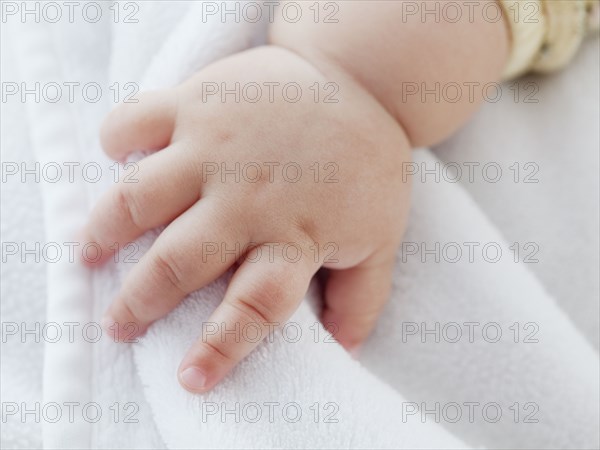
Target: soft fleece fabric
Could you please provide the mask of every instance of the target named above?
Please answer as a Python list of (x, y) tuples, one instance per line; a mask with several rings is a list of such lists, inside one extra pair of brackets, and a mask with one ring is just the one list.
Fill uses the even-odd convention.
[[(566, 72), (534, 80), (540, 87), (537, 104), (515, 103), (507, 86), (499, 103), (488, 104), (462, 132), (438, 149), (414, 151), (415, 162), (432, 168), (435, 163), (497, 162), (505, 169), (514, 162), (537, 162), (539, 183), (524, 186), (504, 176), (499, 183), (483, 182), (416, 181), (407, 243), (494, 242), (503, 248), (501, 261), (426, 262), (399, 250), (393, 296), (374, 334), (356, 362), (336, 344), (307, 338), (291, 344), (279, 335), (252, 354), (217, 389), (205, 396), (193, 396), (180, 389), (175, 376), (178, 362), (223, 294), (227, 277), (194, 294), (166, 318), (157, 322), (138, 345), (116, 345), (110, 342), (39, 343), (10, 340), (2, 344), (2, 402), (97, 402), (105, 410), (116, 402), (137, 404), (136, 423), (114, 422), (107, 413), (97, 424), (84, 420), (35, 423), (11, 415), (3, 425), (2, 446), (8, 448), (265, 448), (277, 447), (382, 448), (598, 448), (598, 432), (598, 118), (598, 41), (591, 41)], [(13, 24), (2, 29), (3, 80), (36, 81), (139, 81), (146, 89), (173, 85), (211, 61), (258, 43), (264, 32), (264, 24), (200, 22), (201, 2), (142, 2), (137, 27), (103, 21), (96, 24)], [(4, 322), (97, 322), (129, 268), (126, 264), (112, 265), (94, 273), (64, 261), (54, 264), (22, 264), (14, 260), (2, 265), (2, 314)], [(2, 104), (2, 156), (4, 161), (104, 161), (97, 140), (97, 128), (111, 102), (58, 104), (6, 102)], [(78, 185), (63, 183), (39, 186), (12, 181), (2, 185), (2, 235), (4, 241), (70, 242), (106, 184)], [(243, 406), (255, 402), (299, 403), (305, 416), (294, 424), (277, 415), (272, 423), (206, 417), (207, 405)], [(494, 344), (477, 328), (473, 341), (440, 342), (408, 333), (414, 325), (432, 327), (438, 322), (497, 324), (505, 334)], [(509, 247), (515, 242), (539, 244), (538, 264), (514, 263)], [(305, 331), (318, 320), (312, 306), (318, 289), (313, 289), (293, 319)], [(307, 413), (314, 402), (337, 404), (336, 423), (315, 422)], [(516, 344), (509, 326), (534, 323), (537, 342), (523, 343), (524, 328)], [(478, 402), (472, 422), (466, 416), (452, 424), (454, 403), (467, 415), (466, 402)], [(439, 402), (441, 415), (413, 413), (415, 404), (433, 410)], [(147, 249), (157, 234), (153, 232), (140, 239), (141, 249)], [(524, 423), (524, 417), (533, 412), (537, 423)], [(503, 417), (492, 421), (498, 407)], [(520, 417), (515, 424), (515, 402)]]

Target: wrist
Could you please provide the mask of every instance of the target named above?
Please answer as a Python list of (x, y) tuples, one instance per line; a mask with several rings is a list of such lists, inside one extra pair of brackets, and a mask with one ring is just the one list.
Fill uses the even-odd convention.
[[(446, 138), (467, 121), (485, 97), (483, 86), (499, 80), (508, 54), (508, 32), (502, 20), (492, 23), (481, 18), (471, 21), (466, 14), (459, 23), (439, 22), (422, 20), (420, 14), (403, 21), (402, 2), (359, 2), (340, 2), (340, 23), (333, 25), (314, 22), (308, 19), (294, 24), (276, 20), (270, 27), (270, 43), (291, 50), (324, 71), (330, 70), (341, 74), (369, 93), (404, 129), (413, 147), (433, 145)], [(457, 85), (463, 90), (458, 101), (446, 101), (438, 95), (426, 94), (434, 90), (439, 92), (452, 85)]]

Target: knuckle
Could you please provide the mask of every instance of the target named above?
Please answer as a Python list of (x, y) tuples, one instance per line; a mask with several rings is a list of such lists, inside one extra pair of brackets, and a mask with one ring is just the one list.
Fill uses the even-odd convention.
[(119, 185), (116, 189), (115, 194), (115, 201), (117, 209), (122, 217), (137, 229), (141, 230), (143, 229), (142, 225), (143, 221), (140, 210), (132, 191), (123, 185)]
[(298, 230), (297, 237), (298, 244), (303, 248), (303, 250), (310, 248), (315, 242), (320, 242), (321, 238), (318, 227), (314, 220), (305, 218), (295, 220), (295, 228)]
[(134, 324), (134, 326), (138, 326), (137, 324), (147, 322), (143, 312), (148, 310), (147, 300), (138, 299), (131, 296), (129, 296), (123, 299), (120, 309), (121, 312), (120, 317), (122, 326), (126, 326), (130, 324)]
[(121, 313), (123, 317), (127, 317), (130, 321), (143, 323), (147, 322), (153, 314), (153, 312), (156, 308), (156, 301), (153, 296), (142, 293), (135, 281), (128, 277), (125, 282), (121, 296), (121, 300), (118, 309)]
[(216, 343), (208, 339), (207, 340), (203, 340), (200, 344), (203, 353), (207, 354), (210, 359), (214, 359), (221, 360), (231, 365), (236, 363), (236, 359), (235, 357), (227, 345), (221, 345), (217, 341)]
[(243, 297), (239, 297), (232, 305), (243, 315), (248, 318), (250, 322), (263, 325), (265, 324), (274, 322), (275, 314), (267, 308), (253, 301)]
[(151, 260), (151, 272), (160, 283), (166, 281), (170, 286), (183, 294), (188, 294), (186, 283), (187, 278), (177, 262), (177, 257), (168, 251), (158, 251)]
[(272, 323), (276, 322), (283, 316), (285, 299), (283, 290), (279, 284), (273, 280), (267, 280), (262, 283), (260, 289), (254, 289), (244, 295), (239, 296), (231, 303), (235, 308), (251, 321), (259, 324)]

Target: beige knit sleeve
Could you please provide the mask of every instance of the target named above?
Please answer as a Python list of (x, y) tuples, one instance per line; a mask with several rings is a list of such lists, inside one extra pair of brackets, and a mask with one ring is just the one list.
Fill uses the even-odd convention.
[(498, 0), (502, 8), (511, 38), (510, 56), (503, 75), (505, 79), (514, 78), (528, 72), (549, 72), (565, 67), (578, 50), (585, 36), (598, 30), (600, 13), (600, 0)]

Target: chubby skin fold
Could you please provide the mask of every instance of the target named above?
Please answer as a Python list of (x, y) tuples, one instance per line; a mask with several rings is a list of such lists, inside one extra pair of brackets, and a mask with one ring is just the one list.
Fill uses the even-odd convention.
[[(271, 24), (270, 44), (229, 57), (208, 66), (175, 88), (141, 94), (138, 103), (124, 104), (109, 114), (102, 127), (101, 142), (108, 155), (121, 162), (137, 150), (155, 151), (139, 163), (138, 183), (119, 183), (103, 196), (90, 216), (82, 240), (99, 243), (106, 261), (117, 243), (124, 245), (159, 225), (168, 225), (145, 256), (134, 266), (102, 321), (108, 332), (132, 338), (131, 329), (119, 330), (133, 321), (139, 334), (178, 305), (187, 295), (216, 279), (237, 262), (238, 266), (223, 300), (209, 320), (230, 329), (250, 323), (258, 324), (266, 335), (269, 324), (286, 322), (303, 298), (312, 277), (322, 266), (329, 269), (322, 316), (323, 324), (334, 324), (335, 338), (348, 350), (355, 350), (368, 336), (388, 298), (395, 255), (407, 220), (410, 186), (401, 178), (402, 163), (410, 160), (411, 147), (431, 145), (446, 138), (468, 119), (482, 98), (465, 98), (453, 104), (403, 94), (403, 83), (493, 82), (499, 78), (508, 54), (508, 36), (503, 22), (488, 23), (481, 18), (452, 24), (415, 21), (400, 25), (401, 2), (341, 2), (339, 22), (334, 28), (308, 19), (294, 24), (279, 20)], [(258, 344), (218, 334), (198, 339), (180, 364), (179, 381), (191, 392), (209, 391)], [(311, 95), (293, 103), (265, 97), (254, 103), (227, 101), (203, 95), (205, 80), (231, 83), (298, 82), (306, 93), (317, 82), (320, 86), (333, 82), (338, 88), (338, 103), (315, 102)], [(231, 166), (270, 161), (293, 161), (306, 169), (316, 162), (336, 164), (335, 182), (325, 183), (305, 175), (296, 182), (270, 178), (265, 171), (251, 183), (206, 174), (207, 161)], [(205, 243), (223, 243), (248, 250), (237, 260), (217, 252), (205, 253)], [(291, 242), (301, 251), (297, 261), (285, 256), (282, 245)], [(335, 244), (335, 259), (324, 247)]]

